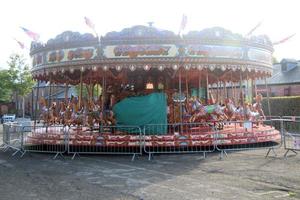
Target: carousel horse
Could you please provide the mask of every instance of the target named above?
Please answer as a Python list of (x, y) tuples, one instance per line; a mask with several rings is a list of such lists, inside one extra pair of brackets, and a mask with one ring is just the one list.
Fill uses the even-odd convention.
[(52, 124), (56, 124), (54, 123), (58, 122), (58, 115), (59, 115), (57, 111), (56, 101), (55, 103), (54, 101), (49, 109), (49, 123)]
[(266, 118), (264, 112), (262, 108), (262, 102), (261, 104), (262, 98), (263, 98), (261, 94), (258, 94), (256, 97), (256, 102), (253, 106), (253, 109), (257, 111), (264, 120)]
[(239, 106), (241, 107), (236, 107), (233, 102), (230, 98), (229, 98), (225, 100), (225, 112), (228, 117), (228, 118), (230, 121), (237, 120), (237, 121), (239, 120), (243, 120), (244, 116), (244, 111), (243, 107)]
[(42, 97), (39, 101), (39, 104), (41, 108), (41, 112), (39, 118), (40, 119), (42, 119), (44, 124), (48, 124), (51, 120), (51, 110), (47, 108), (47, 104), (45, 98)]
[(200, 104), (200, 102), (196, 102), (198, 103), (194, 103), (191, 105), (196, 105), (198, 106), (193, 106), (195, 110), (193, 110), (193, 114), (190, 119), (189, 121), (192, 122), (199, 122), (216, 121), (218, 122), (226, 120), (228, 118), (224, 111), (224, 107), (223, 107), (220, 105), (216, 104), (204, 106), (205, 105)]
[(65, 124), (65, 115), (67, 108), (66, 104), (62, 101), (62, 102), (59, 103), (59, 108), (58, 119), (58, 123), (61, 124)]
[(71, 101), (66, 107), (66, 109), (64, 113), (63, 120), (64, 118), (64, 123), (62, 123), (66, 126), (69, 126), (70, 127), (73, 122), (72, 121), (72, 106), (73, 108)]
[(251, 104), (246, 104), (246, 106), (245, 110), (246, 116), (249, 121), (258, 121), (260, 117), (260, 115), (258, 111), (254, 110), (254, 109)]

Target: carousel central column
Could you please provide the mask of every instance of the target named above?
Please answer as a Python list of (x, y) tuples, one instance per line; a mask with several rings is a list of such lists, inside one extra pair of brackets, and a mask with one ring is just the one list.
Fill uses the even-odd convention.
[(208, 75), (208, 71), (207, 69), (206, 78), (206, 88), (207, 86), (206, 93), (206, 104), (209, 104), (209, 84)]
[(180, 109), (180, 123), (183, 123), (183, 117), (182, 102), (181, 98), (182, 96), (182, 92), (181, 77), (181, 70), (179, 67), (179, 95)]
[(82, 90), (83, 86), (82, 75), (83, 77), (82, 73), (83, 73), (81, 69), (80, 74), (80, 89), (79, 104), (79, 109), (81, 109), (82, 97)]
[(37, 109), (39, 94), (39, 85), (40, 81), (38, 80), (37, 84), (36, 97), (35, 105), (34, 116), (34, 128), (36, 125), (37, 113)]

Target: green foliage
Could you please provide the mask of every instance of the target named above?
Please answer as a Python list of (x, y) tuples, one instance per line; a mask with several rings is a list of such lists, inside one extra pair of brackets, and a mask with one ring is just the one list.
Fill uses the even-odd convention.
[(34, 85), (34, 81), (32, 79), (29, 67), (26, 61), (22, 55), (14, 54), (12, 55), (11, 55), (8, 62), (7, 63), (9, 67), (8, 71), (9, 75), (10, 82), (9, 84), (9, 88), (18, 93), (18, 95), (22, 96), (23, 97), (27, 95), (31, 90), (33, 85)]
[[(290, 96), (286, 97), (271, 97), (269, 98), (270, 102), (271, 115), (276, 116), (300, 116), (300, 96)], [(265, 115), (269, 115), (268, 109), (267, 98), (264, 98), (262, 104), (263, 104), (263, 108)]]
[(8, 102), (11, 101), (11, 97), (13, 93), (17, 94), (17, 96), (21, 96), (23, 97), (27, 95), (31, 90), (34, 83), (32, 79), (29, 67), (26, 61), (22, 55), (14, 54), (12, 54), (9, 59), (7, 63), (9, 68), (6, 70), (1, 70), (0, 73), (0, 82), (1, 80), (0, 89), (0, 101), (4, 102)]
[(1, 81), (0, 88), (0, 102), (9, 102), (12, 94), (12, 91), (10, 85), (10, 79), (9, 75), (8, 70), (1, 70), (0, 73), (0, 83)]

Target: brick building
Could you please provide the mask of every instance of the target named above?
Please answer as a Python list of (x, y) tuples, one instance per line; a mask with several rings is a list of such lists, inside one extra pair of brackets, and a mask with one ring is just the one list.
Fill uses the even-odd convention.
[[(284, 59), (279, 63), (277, 63), (273, 65), (274, 72), (273, 73), (272, 77), (268, 78), (267, 80), (269, 92), (270, 96), (299, 96), (300, 94), (300, 61), (299, 61), (292, 59)], [(257, 87), (258, 91), (265, 95), (266, 92), (265, 87), (264, 81), (260, 81), (257, 83)]]

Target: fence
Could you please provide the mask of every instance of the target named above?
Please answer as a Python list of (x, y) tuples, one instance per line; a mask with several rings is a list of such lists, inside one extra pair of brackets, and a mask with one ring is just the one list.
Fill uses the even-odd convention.
[(20, 152), (20, 153), (24, 153), (22, 151), (22, 133), (21, 135), (22, 130), (22, 126), (12, 122), (7, 123), (3, 124), (3, 143), (1, 148), (4, 150), (2, 151), (6, 151), (10, 149), (14, 150), (13, 156)]
[(287, 116), (289, 117), (284, 117), (283, 123), (284, 147), (286, 151), (284, 155), (285, 158), (287, 158), (288, 153), (291, 151), (297, 154), (297, 151), (300, 151), (300, 117), (299, 117)]
[(151, 160), (151, 157), (155, 154), (185, 153), (203, 153), (204, 157), (206, 156), (206, 153), (215, 151), (214, 138), (214, 128), (216, 124), (211, 125), (207, 123), (187, 123), (185, 124), (158, 124), (146, 125), (144, 128), (144, 151), (149, 155), (148, 159)]
[(139, 126), (102, 126), (93, 128), (81, 127), (77, 128), (72, 126), (68, 131), (68, 153), (73, 155), (72, 160), (76, 155), (83, 154), (122, 154), (133, 155), (132, 160), (134, 160), (135, 156), (142, 154), (142, 132)]
[(159, 124), (145, 125), (142, 130), (137, 126), (112, 126), (88, 127), (74, 127), (52, 126), (48, 127), (38, 126), (23, 126), (13, 123), (4, 124), (3, 144), (2, 149), (5, 151), (11, 148), (14, 150), (13, 156), (20, 151), (22, 157), (26, 152), (34, 152), (55, 153), (54, 158), (65, 153), (73, 155), (72, 160), (76, 155), (85, 154), (121, 154), (132, 155), (133, 160), (136, 155), (140, 155), (144, 152), (148, 154), (149, 161), (154, 154), (203, 153), (204, 157), (210, 152), (219, 151), (221, 159), (229, 151), (257, 149), (269, 149), (267, 155), (276, 148), (279, 148), (284, 142), (284, 146), (287, 151), (285, 157), (289, 151), (296, 152), (300, 149), (300, 117), (273, 117), (272, 120), (266, 120), (258, 124), (250, 122), (221, 122), (199, 123), (167, 124)]
[(272, 120), (267, 120), (259, 122), (242, 121), (240, 122), (235, 121), (225, 123), (226, 131), (220, 130), (216, 130), (216, 148), (220, 153), (220, 159), (225, 155), (227, 156), (228, 151), (252, 150), (259, 149), (268, 149), (266, 157), (269, 155), (270, 151), (273, 151), (276, 156), (274, 148), (279, 148), (282, 143), (282, 138), (281, 134), (277, 134), (282, 132), (282, 127), (280, 118), (279, 120), (274, 119)]
[(59, 155), (63, 156), (63, 153), (67, 152), (67, 132), (66, 127), (60, 126), (51, 126), (47, 127), (43, 126), (24, 126), (22, 130), (22, 151), (24, 152), (22, 156), (27, 152), (51, 153), (55, 153), (54, 159)]

